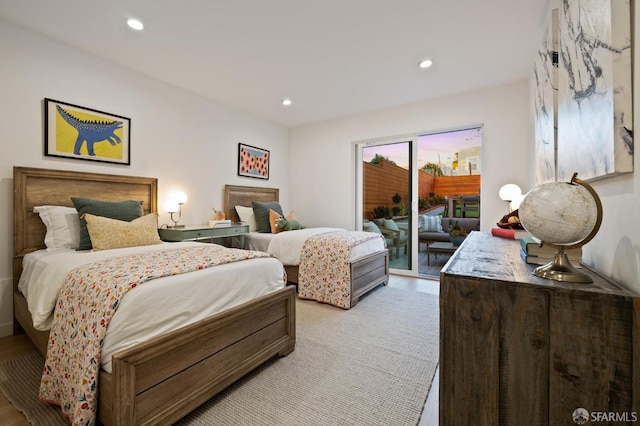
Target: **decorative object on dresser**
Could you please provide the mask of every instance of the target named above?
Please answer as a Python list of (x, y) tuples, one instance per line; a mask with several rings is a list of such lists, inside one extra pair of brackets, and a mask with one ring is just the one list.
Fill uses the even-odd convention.
[(249, 226), (242, 224), (232, 224), (230, 220), (228, 224), (223, 226), (184, 226), (180, 228), (162, 228), (158, 229), (160, 237), (163, 241), (174, 242), (192, 240), (211, 240), (225, 238), (232, 238), (231, 246), (239, 248), (244, 248), (245, 237), (249, 232)]
[[(129, 347), (117, 339), (123, 348), (101, 359), (111, 364), (110, 372), (100, 367), (96, 375), (98, 380), (96, 397), (98, 421), (104, 424), (153, 424), (174, 422), (271, 357), (290, 354), (295, 349), (295, 290), (285, 286), (281, 275), (273, 290), (266, 290), (263, 296), (240, 303), (225, 310), (207, 314), (177, 329), (169, 328), (152, 338)], [(157, 212), (157, 179), (140, 177), (19, 167), (14, 167), (14, 208), (13, 305), (15, 334), (25, 332), (41, 353), (47, 354), (49, 330), (36, 327), (26, 298), (19, 287), (24, 262), (31, 254), (60, 256), (60, 251), (44, 252), (47, 229), (33, 207), (37, 205), (71, 207), (71, 197), (89, 197), (99, 194), (107, 201), (140, 200), (144, 215)], [(218, 282), (225, 276), (237, 284), (240, 277), (253, 275), (230, 271), (223, 265), (158, 279), (157, 283), (172, 278), (187, 279), (190, 274), (196, 275), (190, 284), (208, 285), (208, 277)], [(150, 297), (161, 285), (146, 285), (152, 292), (146, 292), (145, 285), (136, 285), (122, 300), (126, 302), (138, 294), (150, 305)], [(186, 241), (183, 246), (194, 246), (199, 251), (221, 250), (238, 255), (239, 250), (209, 247)], [(273, 273), (282, 274), (282, 264), (268, 257), (248, 261), (268, 262)], [(68, 247), (65, 256), (98, 256), (108, 251), (78, 253)], [(164, 244), (113, 250), (139, 249), (175, 252), (164, 248)], [(126, 310), (125, 303), (120, 303), (114, 319)], [(221, 266), (228, 273), (214, 271)], [(191, 305), (195, 302), (193, 297), (185, 300)], [(113, 262), (118, 257), (104, 258)], [(109, 340), (110, 327), (104, 340)], [(244, 279), (248, 285), (255, 281)], [(171, 389), (182, 389), (177, 394)]]
[[(279, 204), (279, 190), (275, 188), (254, 187), (231, 185), (225, 185), (224, 200), (224, 210), (228, 218), (237, 221), (241, 220), (249, 225), (251, 241), (262, 236), (267, 243), (261, 250), (275, 254), (268, 250), (277, 239), (284, 250), (291, 246), (285, 243), (287, 237), (295, 237), (294, 233), (301, 233), (312, 236), (315, 228), (306, 228), (301, 230), (282, 232), (275, 234), (269, 232), (270, 226), (268, 216), (269, 210), (273, 210), (283, 216), (282, 208)], [(349, 260), (348, 282), (350, 288), (346, 289), (349, 294), (349, 299), (346, 307), (353, 307), (362, 295), (380, 285), (386, 285), (389, 278), (389, 270), (388, 265), (389, 251), (384, 247), (385, 243), (381, 237), (380, 248), (371, 249), (370, 246), (364, 244), (357, 247), (363, 250), (358, 252), (358, 256)], [(302, 250), (298, 250), (296, 254), (299, 260), (290, 262), (281, 258), (287, 272), (287, 280), (298, 285), (299, 277), (300, 261)], [(267, 213), (267, 218), (258, 217), (260, 211)], [(252, 208), (256, 205), (259, 209)]]
[(490, 232), (493, 236), (498, 237), (512, 239), (521, 239), (532, 235), (527, 231), (523, 229), (513, 229), (497, 227), (492, 227)]
[(557, 251), (551, 262), (534, 270), (534, 274), (541, 277), (555, 280), (585, 283), (590, 283), (591, 279), (585, 274), (575, 269), (567, 259), (566, 251), (582, 247), (592, 239), (599, 230), (602, 220), (602, 207), (599, 197), (593, 188), (585, 182), (577, 178), (576, 172), (570, 182), (552, 182), (541, 185), (528, 192), (520, 205), (519, 214), (521, 222), (525, 229), (540, 241), (542, 245), (547, 245)]
[(571, 415), (579, 407), (607, 412), (630, 413), (640, 409), (640, 325), (640, 296), (622, 288), (584, 267), (586, 273), (594, 282), (590, 285), (543, 279), (532, 274), (533, 266), (521, 261), (519, 241), (493, 237), (487, 232), (473, 232), (441, 271), (440, 298), (440, 364), (439, 421), (441, 425), (502, 424), (531, 424), (541, 425), (572, 424)]
[(93, 109), (45, 98), (44, 103), (44, 135), (45, 139), (44, 146), (46, 156), (60, 157), (130, 165), (130, 119), (125, 117)]

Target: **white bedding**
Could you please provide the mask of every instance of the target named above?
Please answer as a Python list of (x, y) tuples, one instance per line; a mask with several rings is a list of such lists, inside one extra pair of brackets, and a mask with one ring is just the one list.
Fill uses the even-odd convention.
[[(268, 253), (278, 258), (283, 264), (297, 266), (300, 262), (300, 257), (303, 246), (306, 240), (311, 236), (327, 232), (344, 231), (346, 230), (341, 228), (320, 227), (316, 228), (307, 228), (299, 230), (281, 232), (276, 234), (266, 233), (251, 232), (247, 238), (248, 249), (263, 251)], [(384, 239), (380, 238), (374, 238), (352, 248), (350, 252), (350, 261), (355, 260), (365, 255), (384, 250)]]
[[(104, 369), (111, 373), (111, 355), (148, 339), (200, 320), (219, 312), (284, 287), (283, 270), (281, 262), (273, 258), (259, 258), (221, 265), (193, 272), (156, 279), (151, 283), (133, 288), (123, 298), (109, 325), (102, 352), (101, 361)], [(148, 251), (202, 245), (197, 242), (182, 242), (102, 251), (76, 251), (72, 249), (41, 250), (26, 255), (23, 261), (23, 271), (19, 283), (19, 290), (25, 297), (34, 322), (34, 327), (39, 330), (49, 330), (51, 323), (51, 315), (61, 288), (69, 271), (80, 265), (112, 257)]]

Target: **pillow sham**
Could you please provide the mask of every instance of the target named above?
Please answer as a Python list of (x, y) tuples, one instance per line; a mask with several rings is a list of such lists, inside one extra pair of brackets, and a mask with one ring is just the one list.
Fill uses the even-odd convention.
[(36, 206), (33, 208), (34, 212), (38, 213), (46, 228), (45, 240), (45, 244), (48, 249), (63, 248), (61, 247), (76, 249), (79, 247), (80, 233), (80, 222), (77, 210), (72, 207), (44, 205), (45, 206)]
[(254, 212), (252, 207), (239, 206), (235, 206), (236, 211), (241, 221), (248, 225), (250, 232), (254, 232), (257, 230), (257, 226), (255, 217)]
[[(277, 220), (283, 216), (279, 214), (275, 211), (271, 209), (270, 209), (269, 213), (269, 217), (271, 233), (278, 233), (283, 231), (285, 229), (279, 228), (277, 226)], [(295, 220), (295, 216), (293, 211), (291, 211), (285, 218), (288, 220)]]
[(71, 199), (78, 212), (80, 219), (80, 233), (78, 250), (90, 250), (92, 247), (91, 239), (86, 224), (86, 220), (81, 217), (85, 214), (90, 214), (103, 217), (125, 221), (131, 221), (143, 215), (142, 202), (134, 200), (128, 200), (117, 202), (106, 201), (84, 198), (72, 197)]
[(253, 201), (252, 204), (256, 222), (257, 226), (257, 232), (266, 233), (271, 233), (271, 227), (269, 217), (269, 211), (273, 210), (282, 216), (285, 216), (279, 203), (275, 201), (271, 202), (261, 202)]
[(85, 214), (81, 217), (86, 221), (88, 231), (91, 238), (92, 246), (93, 251), (160, 244), (162, 243), (159, 236), (157, 228), (158, 227), (157, 214), (152, 213), (135, 219), (131, 221), (125, 221), (98, 216), (90, 214)]

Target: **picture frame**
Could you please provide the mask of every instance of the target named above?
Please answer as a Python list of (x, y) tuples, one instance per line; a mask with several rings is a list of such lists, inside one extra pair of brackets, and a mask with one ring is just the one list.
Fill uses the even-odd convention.
[(130, 118), (94, 109), (56, 100), (44, 98), (44, 155), (47, 156), (130, 165), (130, 132), (131, 122)]
[(269, 180), (269, 170), (270, 154), (269, 150), (264, 149), (240, 143), (238, 145), (238, 176), (241, 176)]

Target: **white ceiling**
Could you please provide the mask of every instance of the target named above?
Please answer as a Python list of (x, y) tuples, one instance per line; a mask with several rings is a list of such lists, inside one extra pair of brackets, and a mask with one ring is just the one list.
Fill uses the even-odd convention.
[[(165, 0), (0, 0), (0, 18), (28, 28), (121, 65), (224, 104), (249, 112), (285, 126), (291, 127), (493, 86), (528, 79), (543, 32), (548, 0)], [(124, 23), (129, 16), (141, 19), (147, 28), (142, 32), (133, 32)], [(436, 62), (430, 70), (420, 70), (416, 64), (427, 56)], [(293, 100), (291, 107), (283, 107), (280, 102), (287, 96)]]

